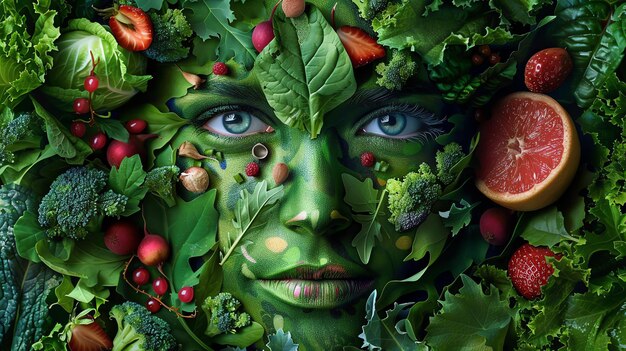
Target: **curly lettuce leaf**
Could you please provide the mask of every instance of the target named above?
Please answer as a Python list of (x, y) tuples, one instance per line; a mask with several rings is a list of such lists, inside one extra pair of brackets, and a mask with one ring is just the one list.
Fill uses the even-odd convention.
[(326, 112), (330, 111), (351, 97), (356, 90), (356, 83), (350, 59), (335, 31), (317, 8), (310, 6), (304, 14), (296, 18), (275, 18), (275, 38), (257, 57), (254, 69), (269, 104), (273, 109), (276, 115), (283, 123), (309, 132), (312, 138), (317, 137), (321, 130)]
[[(60, 30), (55, 24), (55, 20), (60, 20), (59, 11), (54, 9), (55, 4), (50, 0), (40, 0), (36, 2), (29, 2), (17, 0), (0, 1), (0, 90), (4, 92), (0, 98), (0, 105), (14, 107), (29, 93), (43, 84), (46, 78), (46, 73), (52, 66), (53, 60), (50, 52), (56, 49), (55, 41), (60, 35)], [(28, 22), (35, 18), (34, 27)]]

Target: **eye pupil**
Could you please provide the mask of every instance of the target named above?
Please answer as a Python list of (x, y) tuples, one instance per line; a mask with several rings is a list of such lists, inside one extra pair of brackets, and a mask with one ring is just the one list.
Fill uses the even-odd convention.
[(236, 134), (242, 134), (248, 131), (252, 123), (252, 118), (250, 114), (245, 112), (229, 112), (222, 115), (222, 122), (223, 126), (229, 133)]
[(404, 132), (405, 128), (407, 125), (407, 116), (402, 115), (387, 114), (378, 118), (378, 124), (381, 131), (385, 134), (391, 136), (399, 135)]
[(242, 121), (242, 117), (237, 114), (233, 113), (229, 113), (224, 116), (224, 123), (227, 124), (234, 124), (241, 123)]
[(380, 117), (380, 123), (387, 126), (392, 126), (396, 125), (397, 121), (395, 116), (387, 115)]

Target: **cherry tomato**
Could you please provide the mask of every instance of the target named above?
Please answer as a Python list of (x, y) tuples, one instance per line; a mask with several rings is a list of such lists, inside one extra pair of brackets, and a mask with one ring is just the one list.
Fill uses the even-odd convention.
[(188, 303), (192, 301), (193, 301), (194, 295), (194, 291), (193, 287), (187, 286), (185, 287), (184, 287), (178, 291), (178, 297), (181, 302)]
[(138, 285), (143, 285), (149, 282), (150, 278), (150, 274), (148, 270), (147, 269), (143, 267), (138, 267), (132, 274), (132, 281)]
[(163, 277), (159, 277), (153, 281), (152, 285), (154, 292), (158, 295), (163, 295), (167, 292), (168, 288), (168, 284), (167, 280)]
[(146, 308), (152, 313), (156, 313), (161, 309), (161, 305), (156, 299), (152, 298), (150, 298), (146, 303)]

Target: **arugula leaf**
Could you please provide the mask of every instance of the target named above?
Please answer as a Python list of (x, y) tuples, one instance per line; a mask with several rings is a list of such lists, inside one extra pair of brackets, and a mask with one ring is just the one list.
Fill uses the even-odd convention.
[(237, 202), (235, 209), (235, 219), (233, 219), (233, 226), (240, 231), (234, 240), (229, 246), (224, 248), (227, 250), (220, 262), (220, 265), (223, 265), (236, 248), (243, 237), (249, 230), (263, 226), (267, 220), (266, 216), (269, 210), (281, 199), (284, 194), (284, 188), (282, 185), (269, 190), (267, 190), (267, 181), (260, 181), (255, 187), (254, 191), (250, 193), (245, 190), (240, 191), (240, 198)]
[(441, 312), (430, 318), (430, 323), (426, 330), (425, 340), (428, 345), (437, 350), (465, 350), (469, 349), (484, 350), (490, 349), (497, 350), (503, 349), (507, 332), (513, 318), (517, 311), (509, 307), (508, 299), (501, 297), (499, 291), (491, 285), (487, 294), (483, 293), (481, 286), (465, 275), (460, 275), (463, 285), (456, 296), (446, 290), (444, 300), (440, 302), (442, 306)]
[(219, 43), (217, 49), (218, 60), (224, 62), (233, 57), (239, 63), (248, 69), (252, 68), (256, 55), (256, 51), (252, 45), (251, 32), (242, 30), (233, 26), (232, 23), (236, 19), (233, 12), (230, 7), (230, 0), (181, 0), (181, 4), (184, 10), (185, 14), (198, 37), (205, 41), (213, 37), (219, 39)]
[(454, 202), (448, 211), (440, 212), (438, 213), (443, 220), (443, 222), (446, 227), (451, 228), (451, 232), (453, 237), (457, 235), (460, 231), (462, 229), (470, 224), (472, 216), (471, 212), (474, 208), (480, 204), (479, 202), (473, 204), (469, 204), (466, 200), (462, 199), (460, 202), (461, 207), (458, 207)]
[(366, 306), (366, 317), (367, 323), (362, 328), (362, 332), (358, 337), (363, 340), (363, 347), (367, 347), (370, 350), (382, 349), (383, 350), (417, 350), (416, 342), (409, 336), (407, 332), (401, 332), (398, 327), (401, 321), (398, 321), (398, 317), (403, 311), (409, 307), (413, 303), (401, 303), (403, 304), (394, 303), (394, 307), (386, 312), (386, 317), (381, 320), (376, 311), (376, 300), (377, 292), (375, 289), (367, 299)]
[(270, 351), (297, 351), (299, 345), (294, 343), (291, 336), (290, 332), (285, 333), (282, 329), (278, 329), (275, 334), (268, 335), (269, 341), (266, 345)]
[(142, 186), (146, 177), (146, 173), (143, 169), (141, 160), (139, 155), (133, 155), (135, 156), (123, 158), (119, 168), (113, 167), (110, 172), (108, 181), (110, 188), (115, 192), (127, 196), (128, 200), (124, 211), (123, 216), (128, 216), (140, 211), (139, 204), (144, 197), (148, 189)]
[(577, 242), (581, 239), (569, 235), (565, 227), (563, 214), (558, 210), (556, 206), (550, 206), (539, 211), (533, 212), (524, 217), (525, 222), (520, 236), (532, 245), (537, 246), (547, 246), (551, 248), (559, 243), (563, 241), (572, 241)]
[(304, 14), (296, 18), (275, 18), (275, 38), (257, 57), (254, 69), (267, 100), (278, 118), (285, 124), (308, 131), (314, 139), (321, 130), (325, 114), (341, 104), (356, 92), (356, 83), (350, 59), (334, 29), (324, 18), (321, 12), (313, 6), (309, 6)]
[(369, 262), (372, 251), (376, 243), (376, 239), (381, 240), (382, 223), (386, 221), (386, 217), (384, 213), (380, 211), (383, 204), (386, 198), (386, 190), (381, 193), (373, 188), (373, 182), (370, 178), (360, 181), (353, 176), (343, 172), (342, 177), (345, 190), (344, 200), (351, 208), (354, 213), (353, 216), (354, 220), (361, 224), (361, 229), (352, 242), (352, 246), (356, 248), (361, 261), (365, 264)]

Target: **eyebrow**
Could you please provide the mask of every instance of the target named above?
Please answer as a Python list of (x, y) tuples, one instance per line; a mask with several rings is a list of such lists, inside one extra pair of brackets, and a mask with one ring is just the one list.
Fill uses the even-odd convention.
[(388, 101), (392, 99), (395, 99), (409, 95), (405, 92), (403, 93), (382, 88), (373, 88), (371, 89), (364, 89), (358, 90), (353, 96), (348, 99), (349, 104), (356, 106), (375, 106)]
[(200, 93), (219, 95), (228, 98), (237, 99), (247, 101), (249, 100), (254, 101), (262, 101), (266, 103), (266, 99), (264, 93), (258, 85), (253, 86), (232, 84), (224, 82), (214, 82), (209, 84), (208, 88), (202, 91)]

